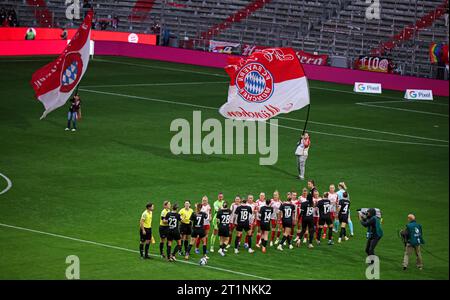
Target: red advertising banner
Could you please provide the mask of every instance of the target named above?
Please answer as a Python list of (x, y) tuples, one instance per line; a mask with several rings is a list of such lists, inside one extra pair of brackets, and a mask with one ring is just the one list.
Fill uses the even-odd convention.
[(323, 65), (327, 65), (327, 63), (328, 55), (319, 55), (313, 54), (300, 50), (298, 51), (296, 51), (296, 53), (302, 64), (306, 64)]
[[(321, 55), (313, 54), (300, 50), (296, 51), (296, 53), (302, 64), (326, 65), (327, 65), (327, 63), (328, 55)], [(245, 44), (242, 47), (242, 49), (241, 54), (244, 56), (248, 56), (254, 53), (259, 52), (265, 49), (270, 48), (268, 47), (260, 46)]]
[(51, 55), (60, 54), (64, 50), (67, 45), (67, 40), (46, 40), (24, 41), (26, 40), (18, 41), (4, 41), (0, 40), (0, 56), (15, 56), (38, 55)]
[[(153, 34), (138, 34), (126, 32), (105, 31), (97, 30), (91, 30), (91, 40), (98, 41), (112, 41), (136, 43), (152, 45), (156, 45), (157, 36)], [(25, 27), (0, 27), (0, 41), (19, 41), (25, 39), (25, 35), (29, 28)], [(35, 40), (61, 40), (62, 29), (48, 28), (32, 28), (35, 32)], [(68, 39), (72, 38), (76, 31), (76, 29), (68, 29)]]
[(393, 63), (391, 59), (383, 57), (373, 56), (360, 56), (355, 62), (355, 68), (360, 70), (376, 72), (387, 73), (393, 73), (395, 65)]

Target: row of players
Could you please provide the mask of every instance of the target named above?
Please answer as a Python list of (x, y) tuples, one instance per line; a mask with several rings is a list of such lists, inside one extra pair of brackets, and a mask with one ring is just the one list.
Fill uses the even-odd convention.
[[(344, 182), (339, 183), (339, 191), (335, 193), (335, 187), (331, 185), (330, 190), (321, 197), (312, 179), (308, 183), (308, 189), (303, 189), (301, 196), (297, 198), (297, 192), (288, 193), (285, 201), (281, 200), (278, 191), (274, 192), (272, 200), (266, 199), (265, 194), (260, 192), (258, 200), (254, 202), (253, 195), (248, 195), (246, 199), (236, 195), (234, 202), (229, 206), (227, 202), (223, 200), (223, 194), (219, 192), (218, 199), (214, 204), (214, 217), (211, 213), (212, 209), (206, 196), (202, 197), (202, 202), (195, 205), (195, 212), (190, 207), (190, 201), (185, 201), (184, 208), (178, 211), (178, 207), (175, 203), (172, 207), (169, 201), (165, 201), (161, 214), (159, 230), (160, 238), (160, 255), (164, 257), (164, 245), (167, 240), (167, 258), (171, 261), (176, 260), (175, 253), (181, 252), (183, 243), (185, 259), (189, 259), (190, 253), (195, 244), (195, 253), (199, 253), (200, 241), (203, 245), (203, 254), (207, 259), (207, 246), (210, 223), (215, 227), (211, 237), (211, 247), (210, 252), (214, 252), (214, 247), (216, 236), (220, 237), (220, 245), (219, 254), (223, 256), (231, 244), (232, 235), (235, 229), (234, 252), (238, 255), (243, 234), (246, 233), (244, 246), (253, 254), (252, 241), (253, 232), (257, 231), (256, 247), (261, 248), (264, 254), (267, 250), (269, 239), (269, 233), (272, 232), (269, 246), (278, 245), (277, 249), (282, 251), (285, 244), (292, 249), (292, 239), (295, 227), (297, 227), (297, 236), (294, 241), (299, 247), (303, 237), (303, 243), (308, 243), (308, 248), (313, 248), (314, 232), (319, 245), (321, 238), (328, 236), (328, 244), (333, 245), (333, 227), (340, 224), (339, 244), (343, 239), (347, 240), (346, 226), (349, 222), (350, 203)], [(283, 234), (282, 239), (274, 241), (275, 232)], [(142, 250), (145, 237), (141, 231), (141, 256), (143, 255)], [(175, 246), (172, 253), (172, 245), (175, 241)]]

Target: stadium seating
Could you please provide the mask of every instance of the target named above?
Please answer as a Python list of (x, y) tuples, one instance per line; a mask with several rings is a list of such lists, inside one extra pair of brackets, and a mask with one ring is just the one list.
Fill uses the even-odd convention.
[[(150, 33), (155, 24), (159, 24), (162, 30), (167, 29), (174, 41), (173, 45), (179, 45), (188, 39), (190, 47), (206, 50), (210, 39), (254, 45), (269, 46), (289, 46), (309, 52), (347, 57), (349, 67), (356, 57), (373, 53), (381, 53), (393, 59), (403, 74), (427, 77), (435, 77), (436, 67), (430, 64), (428, 49), (431, 42), (448, 42), (448, 20), (448, 1), (440, 0), (381, 0), (381, 19), (368, 20), (364, 15), (369, 4), (362, 0), (209, 0), (96, 0), (91, 2), (95, 9), (97, 18), (111, 18), (116, 15), (119, 19), (118, 30)], [(440, 14), (438, 18), (428, 22), (424, 28), (414, 31), (408, 39), (397, 41), (394, 47), (386, 52), (384, 46), (395, 36), (428, 14), (434, 12), (442, 3), (447, 3), (446, 18)], [(30, 5), (31, 2), (41, 2), (45, 0), (8, 1), (2, 0), (0, 4), (16, 3), (18, 15), (22, 24), (37, 26), (42, 23), (43, 17), (35, 14), (43, 9)], [(52, 20), (52, 27), (72, 27), (79, 23), (67, 20), (65, 16), (65, 7), (61, 5), (61, 1), (45, 1), (52, 16), (43, 16), (48, 20)]]

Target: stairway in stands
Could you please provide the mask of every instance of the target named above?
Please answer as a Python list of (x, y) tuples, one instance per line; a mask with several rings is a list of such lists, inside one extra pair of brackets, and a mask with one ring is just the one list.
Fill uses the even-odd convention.
[(36, 19), (38, 26), (45, 27), (52, 27), (53, 23), (53, 17), (52, 13), (48, 8), (45, 0), (26, 0), (26, 2), (30, 8), (34, 9), (34, 15)]

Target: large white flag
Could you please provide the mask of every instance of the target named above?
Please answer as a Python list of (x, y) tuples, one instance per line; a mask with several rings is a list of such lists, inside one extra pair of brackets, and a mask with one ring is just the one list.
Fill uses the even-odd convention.
[(229, 64), (225, 69), (231, 79), (228, 94), (228, 101), (218, 110), (224, 117), (239, 120), (250, 120), (263, 121), (271, 118), (279, 114), (286, 113), (303, 108), (310, 103), (308, 83), (302, 66), (295, 52), (292, 48), (268, 48), (244, 58), (229, 57)]
[(87, 69), (89, 60), (90, 40), (90, 34), (93, 15), (92, 9), (86, 16), (82, 24), (74, 36), (61, 55), (56, 59), (38, 70), (32, 75), (31, 84), (35, 92), (36, 98), (43, 103), (45, 110), (41, 118), (45, 118), (47, 114), (65, 104), (83, 76)]

